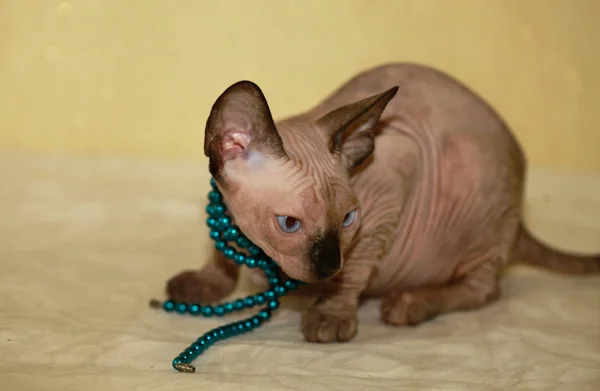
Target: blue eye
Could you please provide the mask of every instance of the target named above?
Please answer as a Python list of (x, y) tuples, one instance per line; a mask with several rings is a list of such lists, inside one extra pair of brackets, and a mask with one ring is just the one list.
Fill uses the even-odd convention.
[(344, 228), (349, 226), (354, 222), (356, 214), (356, 210), (353, 210), (346, 215), (342, 225), (343, 225)]
[(280, 227), (284, 232), (289, 233), (293, 233), (299, 230), (301, 226), (301, 222), (297, 219), (293, 217), (289, 216), (277, 216), (277, 220)]

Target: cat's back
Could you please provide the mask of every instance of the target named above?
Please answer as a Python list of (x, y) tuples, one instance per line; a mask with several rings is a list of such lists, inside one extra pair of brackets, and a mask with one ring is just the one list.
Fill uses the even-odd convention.
[(394, 155), (403, 151), (394, 151), (406, 142), (405, 138), (409, 137), (416, 144), (414, 148), (438, 150), (442, 148), (486, 151), (485, 155), (502, 160), (504, 155), (521, 155), (522, 151), (516, 140), (502, 118), (486, 100), (458, 79), (436, 68), (416, 63), (388, 63), (364, 70), (348, 80), (311, 110), (312, 115), (317, 117), (336, 108), (380, 93), (394, 86), (398, 86), (397, 93), (387, 106), (381, 118), (384, 130), (385, 140), (379, 141), (377, 156)]
[(398, 109), (409, 105), (422, 111), (444, 111), (446, 115), (451, 111), (466, 106), (472, 111), (482, 111), (489, 115), (496, 116), (490, 106), (478, 95), (462, 82), (439, 69), (418, 63), (401, 62), (399, 63), (388, 63), (369, 68), (353, 76), (343, 83), (318, 104), (310, 110), (314, 116), (318, 117), (338, 107), (378, 94), (395, 86), (399, 87), (397, 94), (387, 107), (382, 119), (397, 114)]

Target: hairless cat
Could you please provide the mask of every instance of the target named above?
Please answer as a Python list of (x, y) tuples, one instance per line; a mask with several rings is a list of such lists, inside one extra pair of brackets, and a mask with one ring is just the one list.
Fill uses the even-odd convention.
[[(415, 325), (445, 313), (478, 309), (498, 299), (500, 271), (508, 264), (519, 261), (563, 273), (582, 274), (600, 272), (600, 255), (572, 254), (543, 244), (528, 231), (522, 217), (526, 163), (523, 151), (504, 121), (483, 99), (454, 78), (438, 70), (420, 64), (400, 63), (377, 66), (358, 74), (309, 111), (275, 122), (261, 89), (251, 81), (240, 81), (227, 88), (214, 103), (206, 124), (204, 150), (212, 173), (233, 219), (247, 237), (278, 263), (283, 275), (309, 283), (318, 283), (322, 287), (316, 300), (303, 315), (301, 329), (306, 340), (313, 342), (348, 342), (357, 335), (357, 310), (362, 297), (381, 297), (381, 319), (389, 325)], [(170, 299), (187, 302), (208, 303), (224, 298), (235, 289), (240, 267), (216, 251), (202, 269), (184, 271), (169, 279), (166, 289)]]

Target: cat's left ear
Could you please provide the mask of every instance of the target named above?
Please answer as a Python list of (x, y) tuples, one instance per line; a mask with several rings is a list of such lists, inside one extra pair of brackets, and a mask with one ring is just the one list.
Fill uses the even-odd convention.
[(342, 166), (349, 170), (353, 169), (366, 159), (374, 151), (374, 132), (383, 112), (398, 90), (397, 86), (384, 92), (338, 108), (321, 117), (316, 123), (326, 132), (329, 140), (329, 149), (334, 155), (339, 156)]
[(246, 162), (253, 152), (259, 152), (266, 157), (274, 159), (286, 157), (282, 139), (278, 132), (267, 101), (261, 89), (253, 82), (246, 80), (242, 80), (228, 87), (218, 98), (213, 105), (206, 123), (204, 142), (204, 153), (209, 159), (209, 169), (212, 176), (219, 180), (223, 179), (223, 172), (226, 162), (238, 159)]

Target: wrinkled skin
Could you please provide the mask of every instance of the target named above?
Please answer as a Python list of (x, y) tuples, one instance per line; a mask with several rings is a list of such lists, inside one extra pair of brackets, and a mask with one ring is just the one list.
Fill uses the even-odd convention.
[[(521, 221), (526, 164), (523, 152), (503, 120), (483, 100), (456, 80), (434, 69), (415, 64), (389, 64), (361, 72), (308, 112), (275, 123), (261, 89), (252, 82), (243, 81), (230, 86), (216, 101), (207, 120), (204, 150), (210, 161), (210, 170), (238, 227), (280, 265), (285, 275), (311, 283), (319, 282), (323, 288), (314, 304), (303, 315), (301, 331), (308, 342), (350, 341), (358, 332), (357, 313), (359, 299), (368, 296), (381, 298), (381, 320), (392, 325), (417, 325), (444, 313), (477, 309), (499, 299), (498, 274), (507, 263), (518, 260), (566, 273), (600, 272), (600, 257), (569, 254), (549, 247), (532, 237)], [(176, 274), (167, 284), (167, 295), (177, 300), (204, 303), (222, 299), (234, 290), (239, 274), (236, 265), (216, 253), (203, 269)]]

